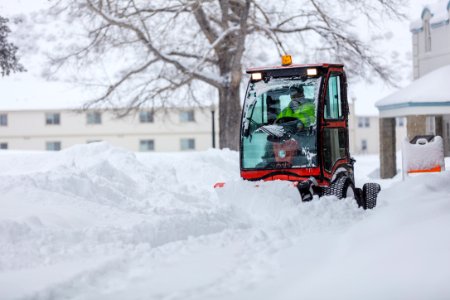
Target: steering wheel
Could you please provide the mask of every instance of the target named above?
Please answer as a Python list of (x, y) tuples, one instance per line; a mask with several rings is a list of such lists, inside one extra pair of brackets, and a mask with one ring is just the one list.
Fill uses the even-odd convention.
[(297, 119), (298, 118), (286, 116), (275, 120), (274, 124), (286, 124), (291, 125), (288, 123), (296, 122), (294, 123), (301, 121)]
[(302, 121), (297, 118), (293, 117), (284, 117), (277, 119), (274, 123), (274, 124), (278, 124), (284, 126), (284, 127), (289, 129), (292, 133), (295, 133), (300, 130), (300, 131), (304, 129), (305, 127)]

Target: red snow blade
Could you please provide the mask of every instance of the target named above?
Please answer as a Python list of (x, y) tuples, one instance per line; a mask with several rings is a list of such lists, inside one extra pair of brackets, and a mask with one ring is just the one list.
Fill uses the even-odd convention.
[[(225, 186), (225, 182), (219, 182), (215, 183), (213, 187), (216, 189), (219, 188), (223, 188)], [(296, 181), (292, 182), (291, 182), (293, 187), (297, 187), (298, 186), (298, 182)], [(255, 184), (254, 187), (259, 187), (259, 185), (257, 184)]]
[(223, 182), (219, 182), (214, 184), (214, 188), (220, 188), (224, 187), (225, 183)]

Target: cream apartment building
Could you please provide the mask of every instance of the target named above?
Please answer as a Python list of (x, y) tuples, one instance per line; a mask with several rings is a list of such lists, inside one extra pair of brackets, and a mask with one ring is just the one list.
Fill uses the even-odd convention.
[[(379, 117), (376, 115), (355, 115), (354, 101), (350, 103), (349, 128), (349, 145), (351, 154), (355, 154), (359, 155), (364, 154), (378, 154), (380, 149), (379, 128)], [(396, 118), (396, 139), (397, 149), (400, 149), (402, 140), (406, 137), (406, 118), (402, 117)]]
[(74, 109), (68, 110), (6, 110), (0, 111), (0, 148), (16, 150), (61, 150), (77, 144), (89, 143), (99, 141), (107, 141), (113, 145), (126, 148), (133, 151), (161, 151), (165, 152), (180, 151), (205, 150), (212, 147), (212, 114), (209, 108), (200, 109), (184, 108), (176, 108), (164, 110), (141, 110), (124, 118), (118, 119), (111, 111), (103, 110), (93, 110), (85, 112), (80, 112)]
[[(42, 150), (55, 151), (67, 148), (76, 144), (82, 144), (100, 141), (106, 141), (110, 144), (128, 149), (132, 151), (150, 151), (161, 152), (206, 150), (212, 147), (212, 115), (210, 106), (202, 108), (175, 108), (157, 111), (147, 110), (137, 111), (124, 118), (118, 118), (110, 111), (94, 110), (83, 112), (73, 109), (59, 109), (7, 110), (0, 111), (0, 149), (23, 150)], [(377, 154), (379, 150), (379, 116), (367, 115), (355, 115), (354, 105), (350, 104), (349, 134), (351, 154)], [(401, 141), (406, 134), (406, 118), (397, 118), (397, 143)], [(217, 114), (215, 114), (215, 142), (218, 146)]]

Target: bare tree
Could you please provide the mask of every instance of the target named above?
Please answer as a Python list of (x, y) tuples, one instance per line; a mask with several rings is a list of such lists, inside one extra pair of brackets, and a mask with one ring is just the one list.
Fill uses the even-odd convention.
[(220, 147), (238, 148), (240, 116), (240, 85), (243, 74), (243, 59), (247, 46), (252, 49), (260, 47), (274, 50), (280, 55), (290, 50), (302, 49), (313, 59), (326, 59), (347, 64), (349, 72), (360, 75), (372, 72), (389, 81), (391, 72), (362, 40), (351, 31), (355, 16), (373, 21), (380, 17), (401, 17), (397, 10), (403, 0), (345, 0), (341, 1), (319, 0), (290, 1), (286, 0), (271, 1), (245, 0), (155, 0), (151, 1), (137, 0), (61, 0), (52, 10), (59, 15), (69, 16), (74, 24), (85, 30), (85, 35), (67, 46), (65, 55), (54, 57), (54, 62), (58, 67), (69, 62), (84, 66), (104, 60), (106, 56), (124, 58), (120, 62), (116, 59), (112, 68), (110, 59), (107, 65), (112, 77), (99, 97), (87, 103), (86, 108), (95, 105), (117, 105), (127, 107), (124, 114), (138, 107), (159, 103), (163, 105), (177, 94), (195, 100), (198, 95), (196, 91), (202, 82), (218, 92), (219, 106)]
[(9, 75), (11, 71), (16, 72), (21, 72), (25, 71), (24, 67), (18, 62), (18, 58), (16, 57), (16, 53), (18, 49), (14, 44), (8, 42), (8, 36), (11, 31), (7, 25), (8, 20), (0, 16), (0, 68), (2, 76)]

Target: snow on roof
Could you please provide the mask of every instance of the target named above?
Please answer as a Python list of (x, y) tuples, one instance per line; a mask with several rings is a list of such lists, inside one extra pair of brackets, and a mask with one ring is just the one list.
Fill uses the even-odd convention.
[(450, 90), (448, 86), (450, 75), (450, 65), (445, 66), (433, 71), (422, 77), (414, 81), (409, 85), (382, 99), (376, 102), (377, 109), (379, 109), (383, 107), (396, 106), (403, 104), (420, 103), (425, 105), (429, 105), (434, 103), (441, 104), (448, 102), (450, 104)]
[(76, 88), (67, 83), (47, 81), (26, 73), (24, 74), (15, 74), (8, 77), (4, 77), (0, 78), (0, 110), (30, 110), (53, 109), (76, 109), (81, 108), (84, 102), (89, 99), (87, 94), (80, 88)]
[(423, 24), (423, 19), (427, 13), (431, 14), (430, 23), (432, 27), (447, 23), (449, 22), (449, 18), (450, 2), (449, 0), (440, 0), (436, 3), (432, 4), (428, 4), (423, 7), (420, 20), (419, 18), (411, 22), (410, 27), (410, 31), (414, 32), (422, 30)]

